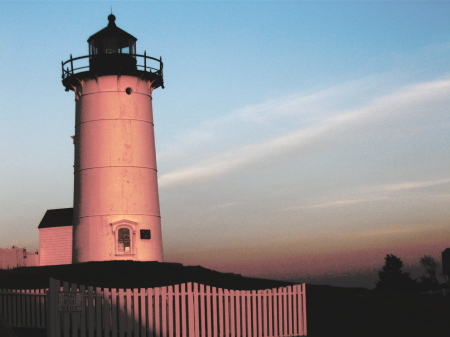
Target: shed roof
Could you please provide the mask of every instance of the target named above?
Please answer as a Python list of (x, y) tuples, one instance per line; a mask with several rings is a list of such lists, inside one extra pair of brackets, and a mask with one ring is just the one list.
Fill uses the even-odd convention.
[(59, 209), (53, 209), (47, 210), (38, 227), (39, 229), (46, 228), (59, 227), (68, 226), (72, 226), (73, 208), (63, 208)]

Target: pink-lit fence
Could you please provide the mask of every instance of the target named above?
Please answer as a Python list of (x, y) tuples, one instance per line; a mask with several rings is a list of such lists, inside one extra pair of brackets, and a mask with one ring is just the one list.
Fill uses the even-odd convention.
[[(50, 289), (20, 290), (0, 289), (0, 312), (13, 327), (47, 328), (47, 337), (98, 337), (102, 336), (123, 337), (250, 337), (306, 336), (306, 313), (305, 284), (264, 290), (242, 291), (217, 288), (195, 283), (189, 283), (157, 288), (123, 289), (96, 288), (73, 284), (50, 279)], [(61, 294), (76, 294), (81, 301), (72, 306), (65, 303)]]
[(39, 328), (45, 328), (47, 319), (47, 295), (45, 289), (27, 290), (22, 290), (0, 289), (0, 312), (10, 325), (16, 327)]
[(39, 266), (39, 256), (37, 251), (33, 252), (27, 252), (25, 248), (14, 247), (11, 249), (4, 249), (0, 248), (0, 269), (11, 269), (21, 267)]
[[(234, 337), (306, 336), (306, 305), (304, 284), (272, 289), (247, 291), (228, 290), (192, 283), (156, 288), (123, 289), (94, 288), (64, 283), (62, 288), (59, 280), (51, 280), (49, 296), (49, 319), (48, 337), (102, 336), (123, 337)], [(62, 290), (68, 294), (77, 292), (82, 294), (81, 307), (61, 307), (60, 291)], [(81, 310), (73, 312), (60, 311), (62, 310)]]

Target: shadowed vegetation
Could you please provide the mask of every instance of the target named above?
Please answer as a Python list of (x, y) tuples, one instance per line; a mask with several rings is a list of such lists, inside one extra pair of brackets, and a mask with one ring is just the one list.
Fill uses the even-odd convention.
[[(410, 336), (443, 337), (450, 337), (450, 321), (447, 316), (450, 311), (450, 296), (434, 295), (393, 291), (377, 291), (360, 288), (346, 288), (309, 284), (306, 289), (308, 326), (308, 336), (313, 337), (362, 337), (406, 337)], [(22, 288), (30, 288), (47, 286), (49, 276), (60, 279), (81, 284), (108, 287), (153, 287), (192, 281), (232, 289), (259, 289), (286, 286), (288, 282), (243, 277), (238, 275), (218, 272), (197, 266), (183, 266), (179, 264), (147, 262), (117, 261), (113, 262), (93, 262), (73, 265), (22, 268), (6, 271), (0, 269), (0, 287), (12, 286)], [(45, 331), (32, 329), (14, 329), (20, 337), (36, 337), (45, 336)]]

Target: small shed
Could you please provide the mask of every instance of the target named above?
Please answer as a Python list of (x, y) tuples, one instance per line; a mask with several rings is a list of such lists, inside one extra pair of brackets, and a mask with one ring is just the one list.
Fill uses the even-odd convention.
[(39, 244), (40, 266), (51, 265), (72, 264), (72, 248), (73, 228), (72, 224), (73, 212), (73, 208), (63, 208), (61, 209), (55, 209), (47, 210), (38, 227), (39, 231)]

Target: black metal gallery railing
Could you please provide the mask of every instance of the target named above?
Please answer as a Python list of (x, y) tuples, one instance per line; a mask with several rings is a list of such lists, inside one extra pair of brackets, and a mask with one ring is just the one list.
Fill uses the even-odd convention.
[[(132, 58), (136, 61), (135, 70), (155, 75), (162, 79), (163, 75), (163, 63), (161, 58), (159, 59), (152, 57), (146, 55), (145, 51), (143, 55), (137, 54), (110, 54), (114, 57), (115, 56), (128, 59)], [(62, 79), (63, 81), (69, 77), (81, 72), (95, 71), (92, 66), (92, 61), (96, 59), (96, 58), (109, 57), (110, 55), (88, 55), (74, 58), (70, 54), (70, 59), (62, 63)], [(122, 61), (118, 61), (119, 63)]]

